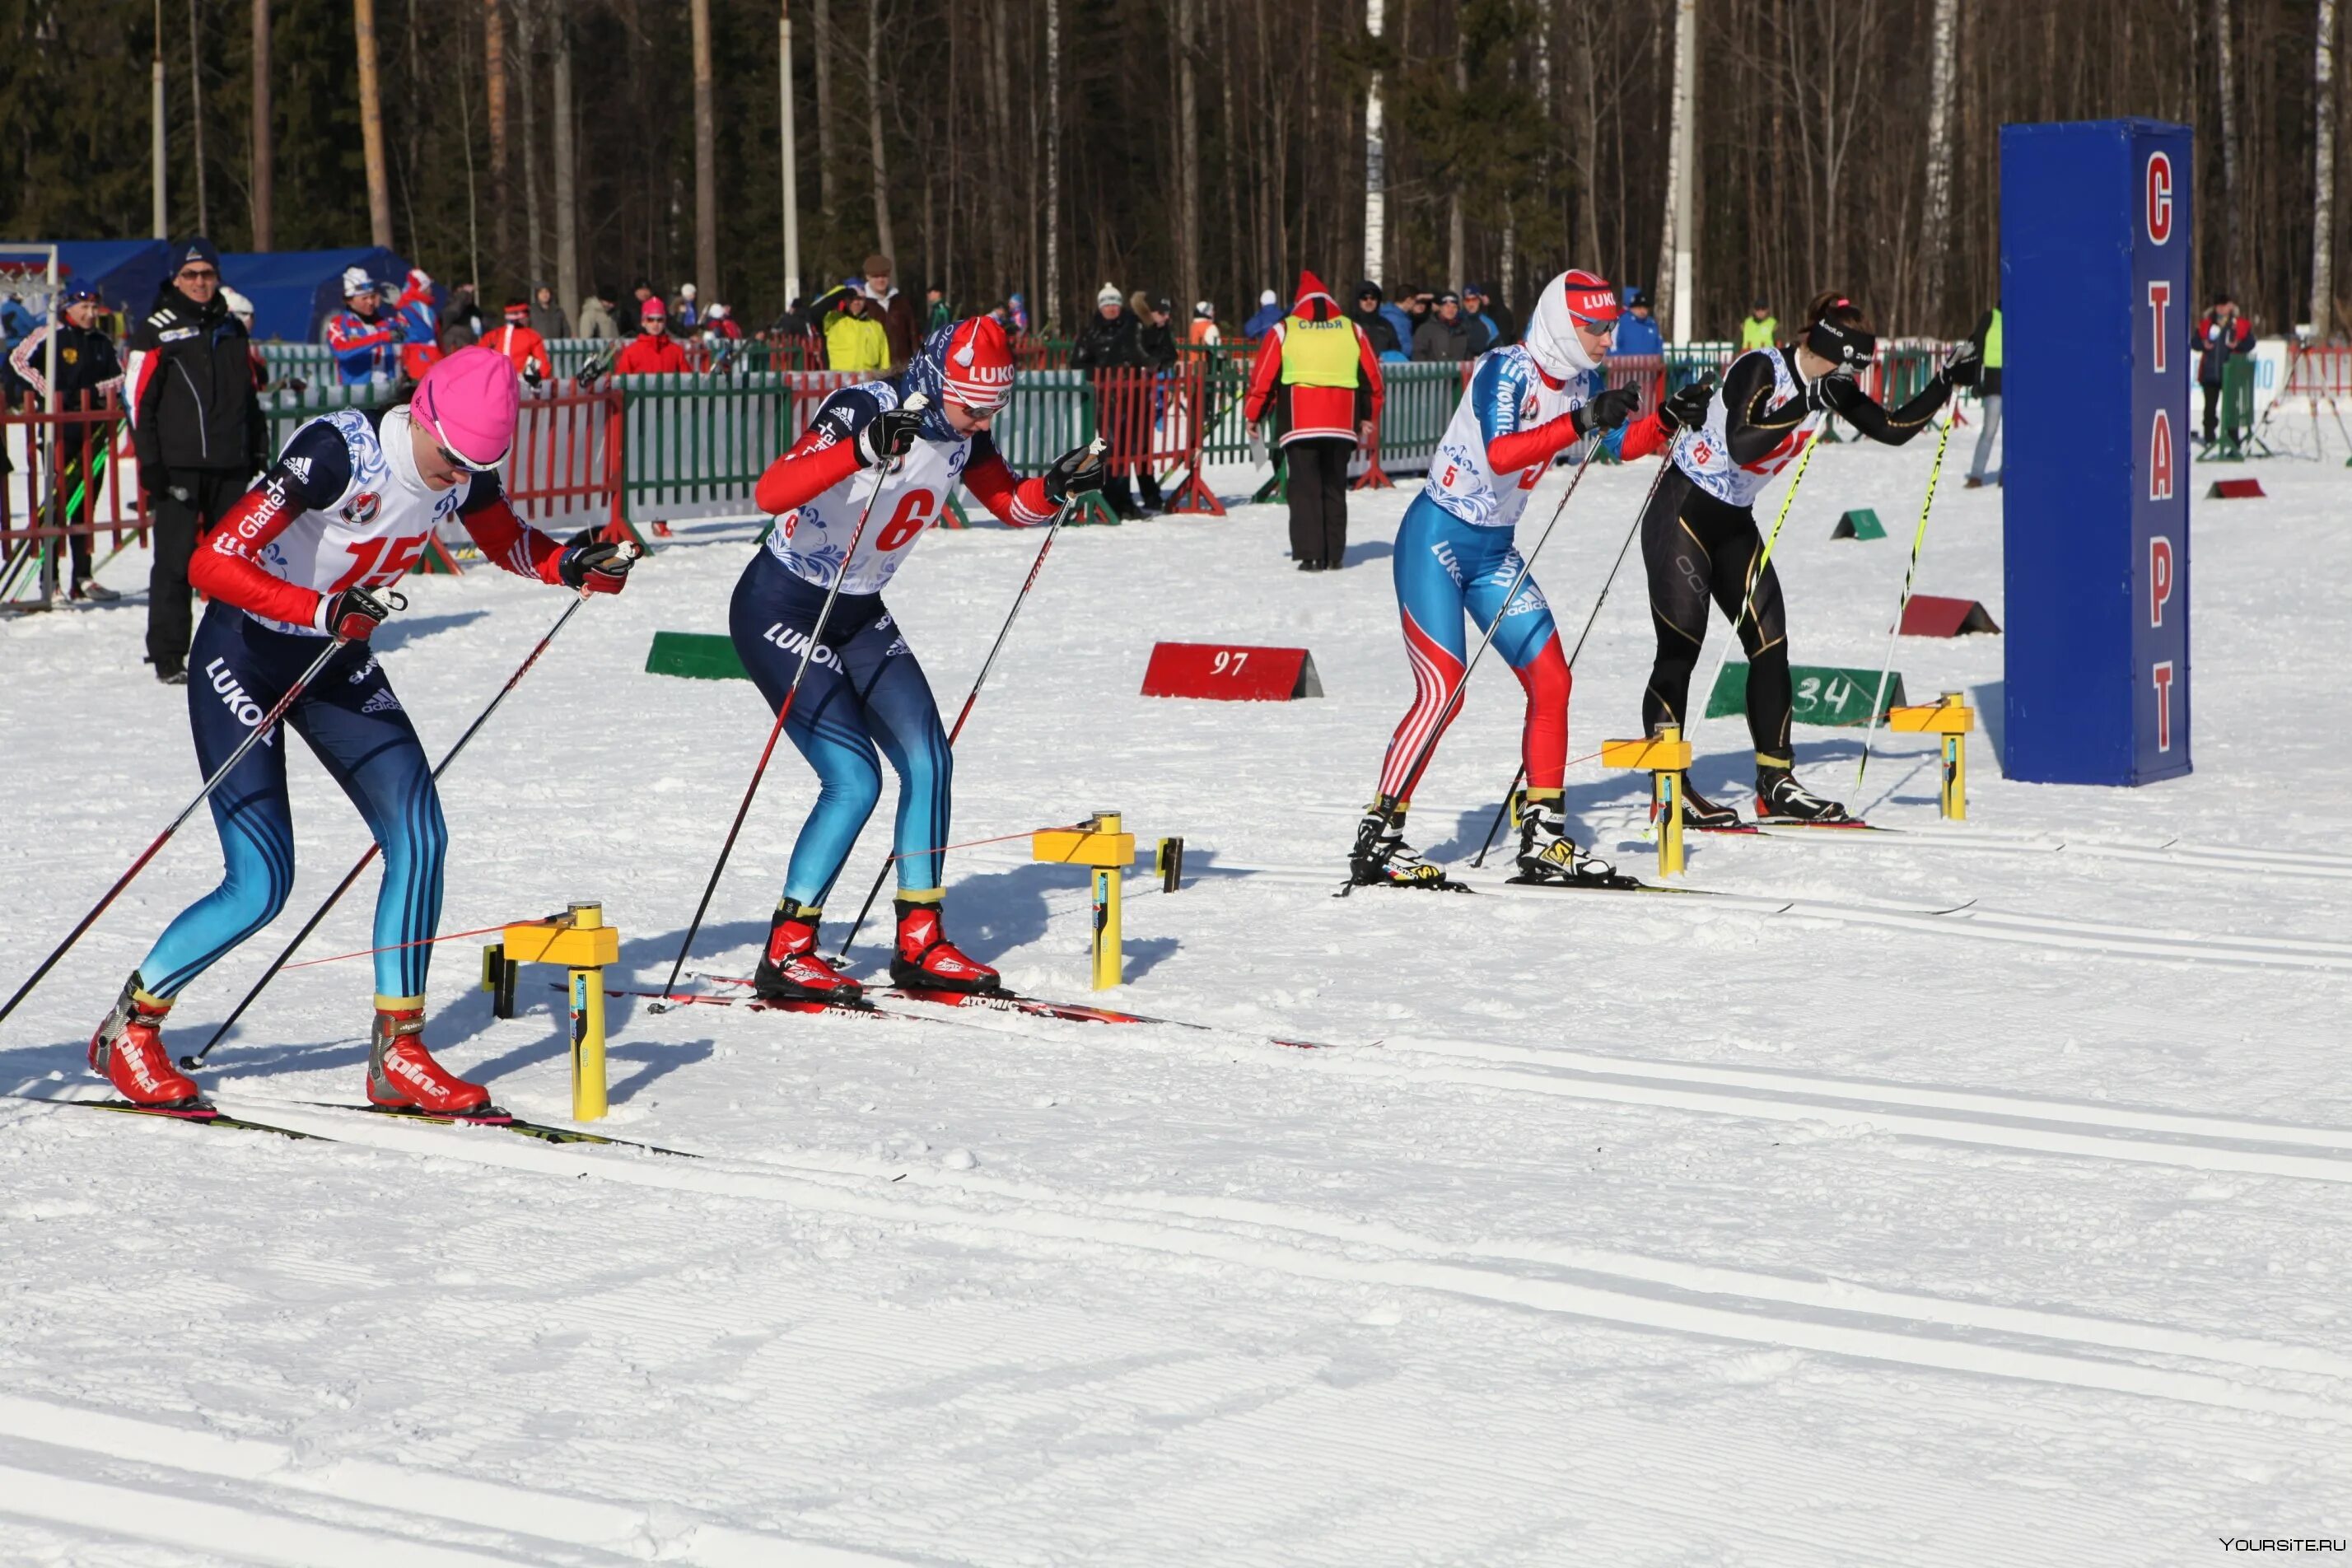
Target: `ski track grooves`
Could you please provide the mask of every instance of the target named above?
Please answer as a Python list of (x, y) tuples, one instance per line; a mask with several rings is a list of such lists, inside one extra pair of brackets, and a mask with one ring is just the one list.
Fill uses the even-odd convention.
[[(722, 1568), (904, 1568), (914, 1562), (694, 1521), (688, 1508), (631, 1504), (536, 1490), (367, 1459), (339, 1458), (306, 1465), (288, 1444), (143, 1420), (101, 1411), (0, 1394), (0, 1519), (8, 1515), (295, 1568), (481, 1568), (492, 1564), (562, 1564), (566, 1568), (599, 1568), (658, 1560)], [(330, 1503), (335, 1522), (299, 1511), (316, 1499)]]
[[(2352, 1359), (2326, 1352), (2166, 1328), (1514, 1241), (1456, 1243), (1259, 1202), (1145, 1194), (1116, 1197), (1066, 1194), (1031, 1185), (819, 1154), (790, 1162), (673, 1161), (525, 1143), (491, 1130), (417, 1127), (225, 1097), (222, 1109), (375, 1148), (453, 1158), (489, 1167), (778, 1203), (796, 1211), (922, 1229), (955, 1245), (1055, 1257), (1076, 1247), (1157, 1255), (1359, 1288), (1411, 1289), (1650, 1331), (1695, 1335), (1973, 1375), (2009, 1378), (2320, 1422), (2352, 1421)], [(2257, 1370), (2284, 1376), (2285, 1387), (2238, 1375)], [(2197, 1369), (2130, 1359), (2143, 1356), (2197, 1363)]]
[[(2352, 972), (2352, 944), (2290, 938), (2177, 932), (1985, 909), (1970, 904), (1941, 910), (1923, 905), (1881, 905), (1825, 898), (1768, 896), (1722, 889), (1704, 889), (1714, 896), (1678, 899), (1638, 892), (1572, 892), (1511, 885), (1499, 880), (1473, 884), (1479, 894), (1549, 900), (1643, 900), (1644, 905), (1829, 921), (1846, 925), (1931, 932), (2045, 948), (2265, 968)], [(1343, 875), (1307, 868), (1210, 859), (1204, 855), (1197, 870), (1188, 868), (1188, 877), (1262, 879), (1338, 889)], [(1375, 889), (1367, 896), (1410, 897), (1415, 894)]]

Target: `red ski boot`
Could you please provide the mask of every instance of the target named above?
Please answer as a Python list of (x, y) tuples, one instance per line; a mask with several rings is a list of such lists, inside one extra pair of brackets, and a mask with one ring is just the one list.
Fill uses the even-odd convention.
[(938, 902), (894, 900), (898, 923), (896, 948), (889, 970), (893, 983), (902, 987), (965, 993), (991, 993), (1002, 987), (998, 972), (968, 957), (944, 937)]
[(173, 1003), (152, 997), (144, 991), (140, 975), (133, 972), (116, 1004), (89, 1041), (89, 1062), (93, 1070), (106, 1078), (125, 1100), (135, 1105), (162, 1109), (189, 1109), (202, 1104), (198, 1085), (177, 1070), (161, 1038), (161, 1028)]
[(763, 1000), (855, 1004), (861, 1000), (862, 987), (857, 981), (840, 973), (816, 951), (820, 910), (786, 900), (773, 914), (767, 945), (753, 979), (754, 993)]
[(388, 998), (378, 995), (372, 1034), (367, 1089), (370, 1100), (378, 1107), (457, 1116), (496, 1113), (485, 1087), (455, 1077), (436, 1061), (422, 1041), (424, 1016), (423, 998)]

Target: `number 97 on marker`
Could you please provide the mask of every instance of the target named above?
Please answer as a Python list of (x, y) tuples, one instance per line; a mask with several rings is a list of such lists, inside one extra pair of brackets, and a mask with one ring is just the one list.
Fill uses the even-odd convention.
[(1218, 700), (1286, 700), (1324, 695), (1309, 650), (1303, 648), (1227, 644), (1161, 642), (1155, 644), (1142, 681), (1141, 695)]

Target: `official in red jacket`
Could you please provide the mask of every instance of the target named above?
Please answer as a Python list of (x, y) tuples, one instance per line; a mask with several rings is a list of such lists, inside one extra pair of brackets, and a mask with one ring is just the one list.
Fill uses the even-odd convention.
[(1380, 362), (1365, 333), (1340, 309), (1315, 274), (1302, 269), (1292, 310), (1263, 340), (1245, 404), (1245, 418), (1254, 425), (1272, 417), (1286, 466), (1292, 554), (1300, 571), (1336, 569), (1343, 563), (1346, 536), (1347, 466), (1357, 447), (1375, 442), (1385, 395)]

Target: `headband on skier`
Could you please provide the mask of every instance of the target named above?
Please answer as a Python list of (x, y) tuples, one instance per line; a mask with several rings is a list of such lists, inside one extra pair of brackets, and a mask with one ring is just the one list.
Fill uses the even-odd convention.
[[(1818, 320), (1809, 328), (1804, 345), (1813, 353), (1832, 364), (1832, 374), (1853, 376), (1874, 358), (1876, 340), (1874, 334), (1860, 326), (1844, 326), (1827, 320)], [(1832, 308), (1848, 306), (1847, 300), (1838, 299)]]

